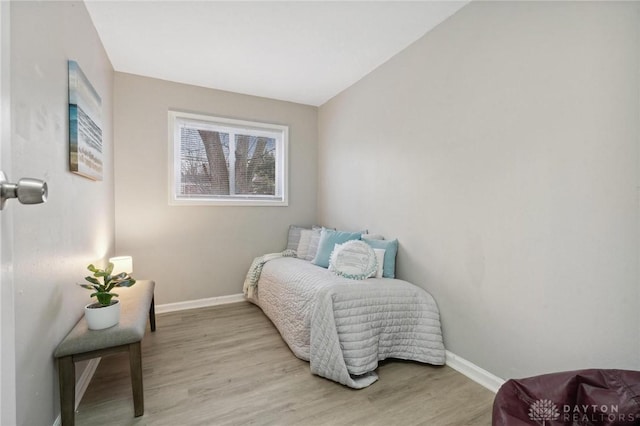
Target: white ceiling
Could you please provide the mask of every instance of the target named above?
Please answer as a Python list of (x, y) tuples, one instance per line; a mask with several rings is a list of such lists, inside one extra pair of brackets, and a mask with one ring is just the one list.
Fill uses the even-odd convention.
[(402, 50), (465, 5), (469, 1), (337, 1), (333, 2), (291, 1), (280, 2), (264, 1), (87, 1), (86, 5), (114, 68), (118, 71), (206, 87), (318, 106), (326, 102)]

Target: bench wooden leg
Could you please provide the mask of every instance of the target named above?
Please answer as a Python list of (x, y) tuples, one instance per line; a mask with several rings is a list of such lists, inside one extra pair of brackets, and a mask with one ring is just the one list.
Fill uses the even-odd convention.
[(75, 421), (75, 365), (72, 356), (66, 356), (58, 359), (59, 379), (61, 414), (61, 420), (62, 426), (73, 426)]
[(132, 387), (134, 404), (134, 416), (137, 417), (142, 416), (144, 412), (143, 379), (142, 374), (141, 345), (140, 341), (129, 345), (129, 350), (130, 370)]
[(152, 299), (149, 312), (150, 326), (152, 332), (155, 332), (156, 328), (155, 308), (154, 297), (152, 297)]

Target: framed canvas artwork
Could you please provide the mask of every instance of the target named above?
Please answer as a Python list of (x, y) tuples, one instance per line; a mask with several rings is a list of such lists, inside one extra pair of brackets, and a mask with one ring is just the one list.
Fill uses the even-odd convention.
[(103, 174), (103, 151), (101, 121), (101, 99), (76, 62), (69, 60), (68, 65), (69, 87), (69, 140), (70, 170), (73, 172), (93, 180), (102, 180)]

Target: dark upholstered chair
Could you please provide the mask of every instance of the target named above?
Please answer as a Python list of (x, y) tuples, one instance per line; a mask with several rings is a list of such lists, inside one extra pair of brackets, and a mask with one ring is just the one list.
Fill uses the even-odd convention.
[(508, 380), (500, 389), (495, 398), (493, 408), (493, 426), (570, 425), (604, 425), (609, 426), (618, 425), (623, 426), (640, 425), (640, 371), (592, 369), (549, 374), (521, 379)]

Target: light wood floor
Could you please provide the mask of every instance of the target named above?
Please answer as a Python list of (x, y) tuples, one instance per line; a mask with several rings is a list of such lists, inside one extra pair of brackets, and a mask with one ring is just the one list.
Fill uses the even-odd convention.
[(210, 425), (490, 425), (493, 394), (450, 368), (393, 360), (382, 363), (378, 369), (379, 381), (365, 389), (356, 391), (311, 374), (308, 363), (296, 358), (288, 348), (273, 325), (259, 308), (246, 302), (158, 315), (156, 333), (148, 331), (142, 345), (145, 401), (145, 415), (134, 419), (128, 360), (126, 353), (103, 358), (76, 414), (76, 425), (168, 425), (175, 426)]

